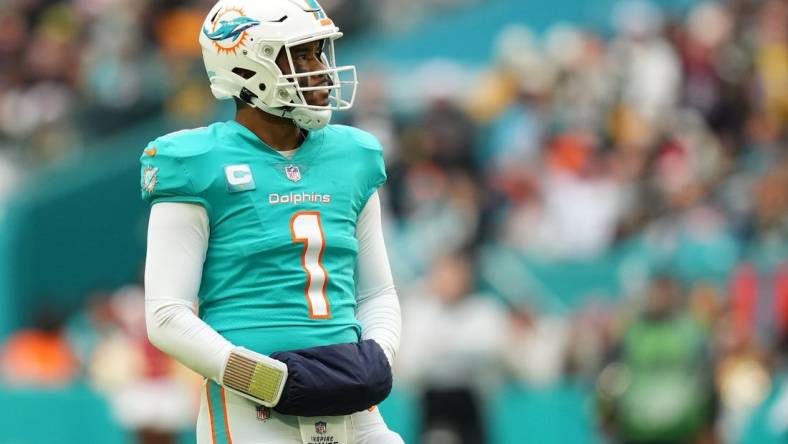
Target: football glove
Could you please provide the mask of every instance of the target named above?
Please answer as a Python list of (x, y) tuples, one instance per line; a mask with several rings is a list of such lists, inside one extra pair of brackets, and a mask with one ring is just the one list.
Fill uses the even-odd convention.
[(280, 401), (288, 374), (288, 368), (284, 363), (272, 358), (241, 347), (236, 347), (230, 354), (223, 371), (221, 381), (223, 386), (230, 391), (267, 407), (273, 407)]

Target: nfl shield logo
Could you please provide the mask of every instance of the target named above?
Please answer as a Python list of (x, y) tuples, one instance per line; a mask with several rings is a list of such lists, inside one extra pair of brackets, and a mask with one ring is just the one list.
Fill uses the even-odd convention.
[(315, 423), (315, 429), (316, 433), (321, 435), (326, 433), (327, 431), (327, 423), (322, 421)]
[(285, 172), (288, 179), (294, 182), (297, 182), (301, 180), (301, 175), (299, 167), (298, 167), (294, 165), (287, 165), (289, 166), (285, 167)]

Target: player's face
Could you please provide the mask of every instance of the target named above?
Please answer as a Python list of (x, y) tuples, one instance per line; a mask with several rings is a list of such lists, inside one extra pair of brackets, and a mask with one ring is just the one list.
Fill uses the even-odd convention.
[[(294, 47), (290, 49), (292, 59), (296, 74), (300, 73), (325, 70), (327, 67), (323, 61), (323, 49), (324, 41), (309, 42)], [(326, 106), (329, 104), (329, 89), (304, 92), (304, 97), (309, 105)], [(331, 86), (331, 78), (326, 74), (319, 75), (298, 78), (299, 83), (301, 87)], [(282, 51), (277, 58), (277, 64), (285, 75), (292, 74), (285, 51)]]

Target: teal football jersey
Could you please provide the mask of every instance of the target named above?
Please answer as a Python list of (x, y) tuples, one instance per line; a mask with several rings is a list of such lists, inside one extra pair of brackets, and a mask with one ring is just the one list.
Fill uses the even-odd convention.
[(234, 120), (198, 129), (181, 131), (161, 137), (150, 143), (142, 155), (142, 197), (147, 203), (183, 202), (200, 204), (206, 208), (210, 222), (210, 236), (199, 295), (199, 317), (233, 343), (264, 354), (317, 346), (359, 341), (361, 329), (355, 317), (355, 274), (358, 245), (355, 233), (358, 216), (369, 198), (386, 179), (381, 146), (372, 135), (351, 127), (333, 125), (310, 133), (294, 157), (288, 159), (262, 141), (248, 129)]

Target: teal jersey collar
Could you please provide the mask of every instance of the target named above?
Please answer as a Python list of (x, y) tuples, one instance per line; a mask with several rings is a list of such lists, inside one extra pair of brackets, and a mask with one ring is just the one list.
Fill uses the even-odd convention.
[(306, 138), (299, 147), (297, 152), (293, 158), (289, 159), (280, 152), (266, 143), (247, 127), (234, 120), (229, 120), (226, 123), (233, 136), (240, 139), (246, 144), (253, 146), (270, 155), (274, 156), (279, 160), (285, 160), (293, 162), (301, 162), (309, 160), (315, 155), (323, 140), (323, 131), (308, 131)]

